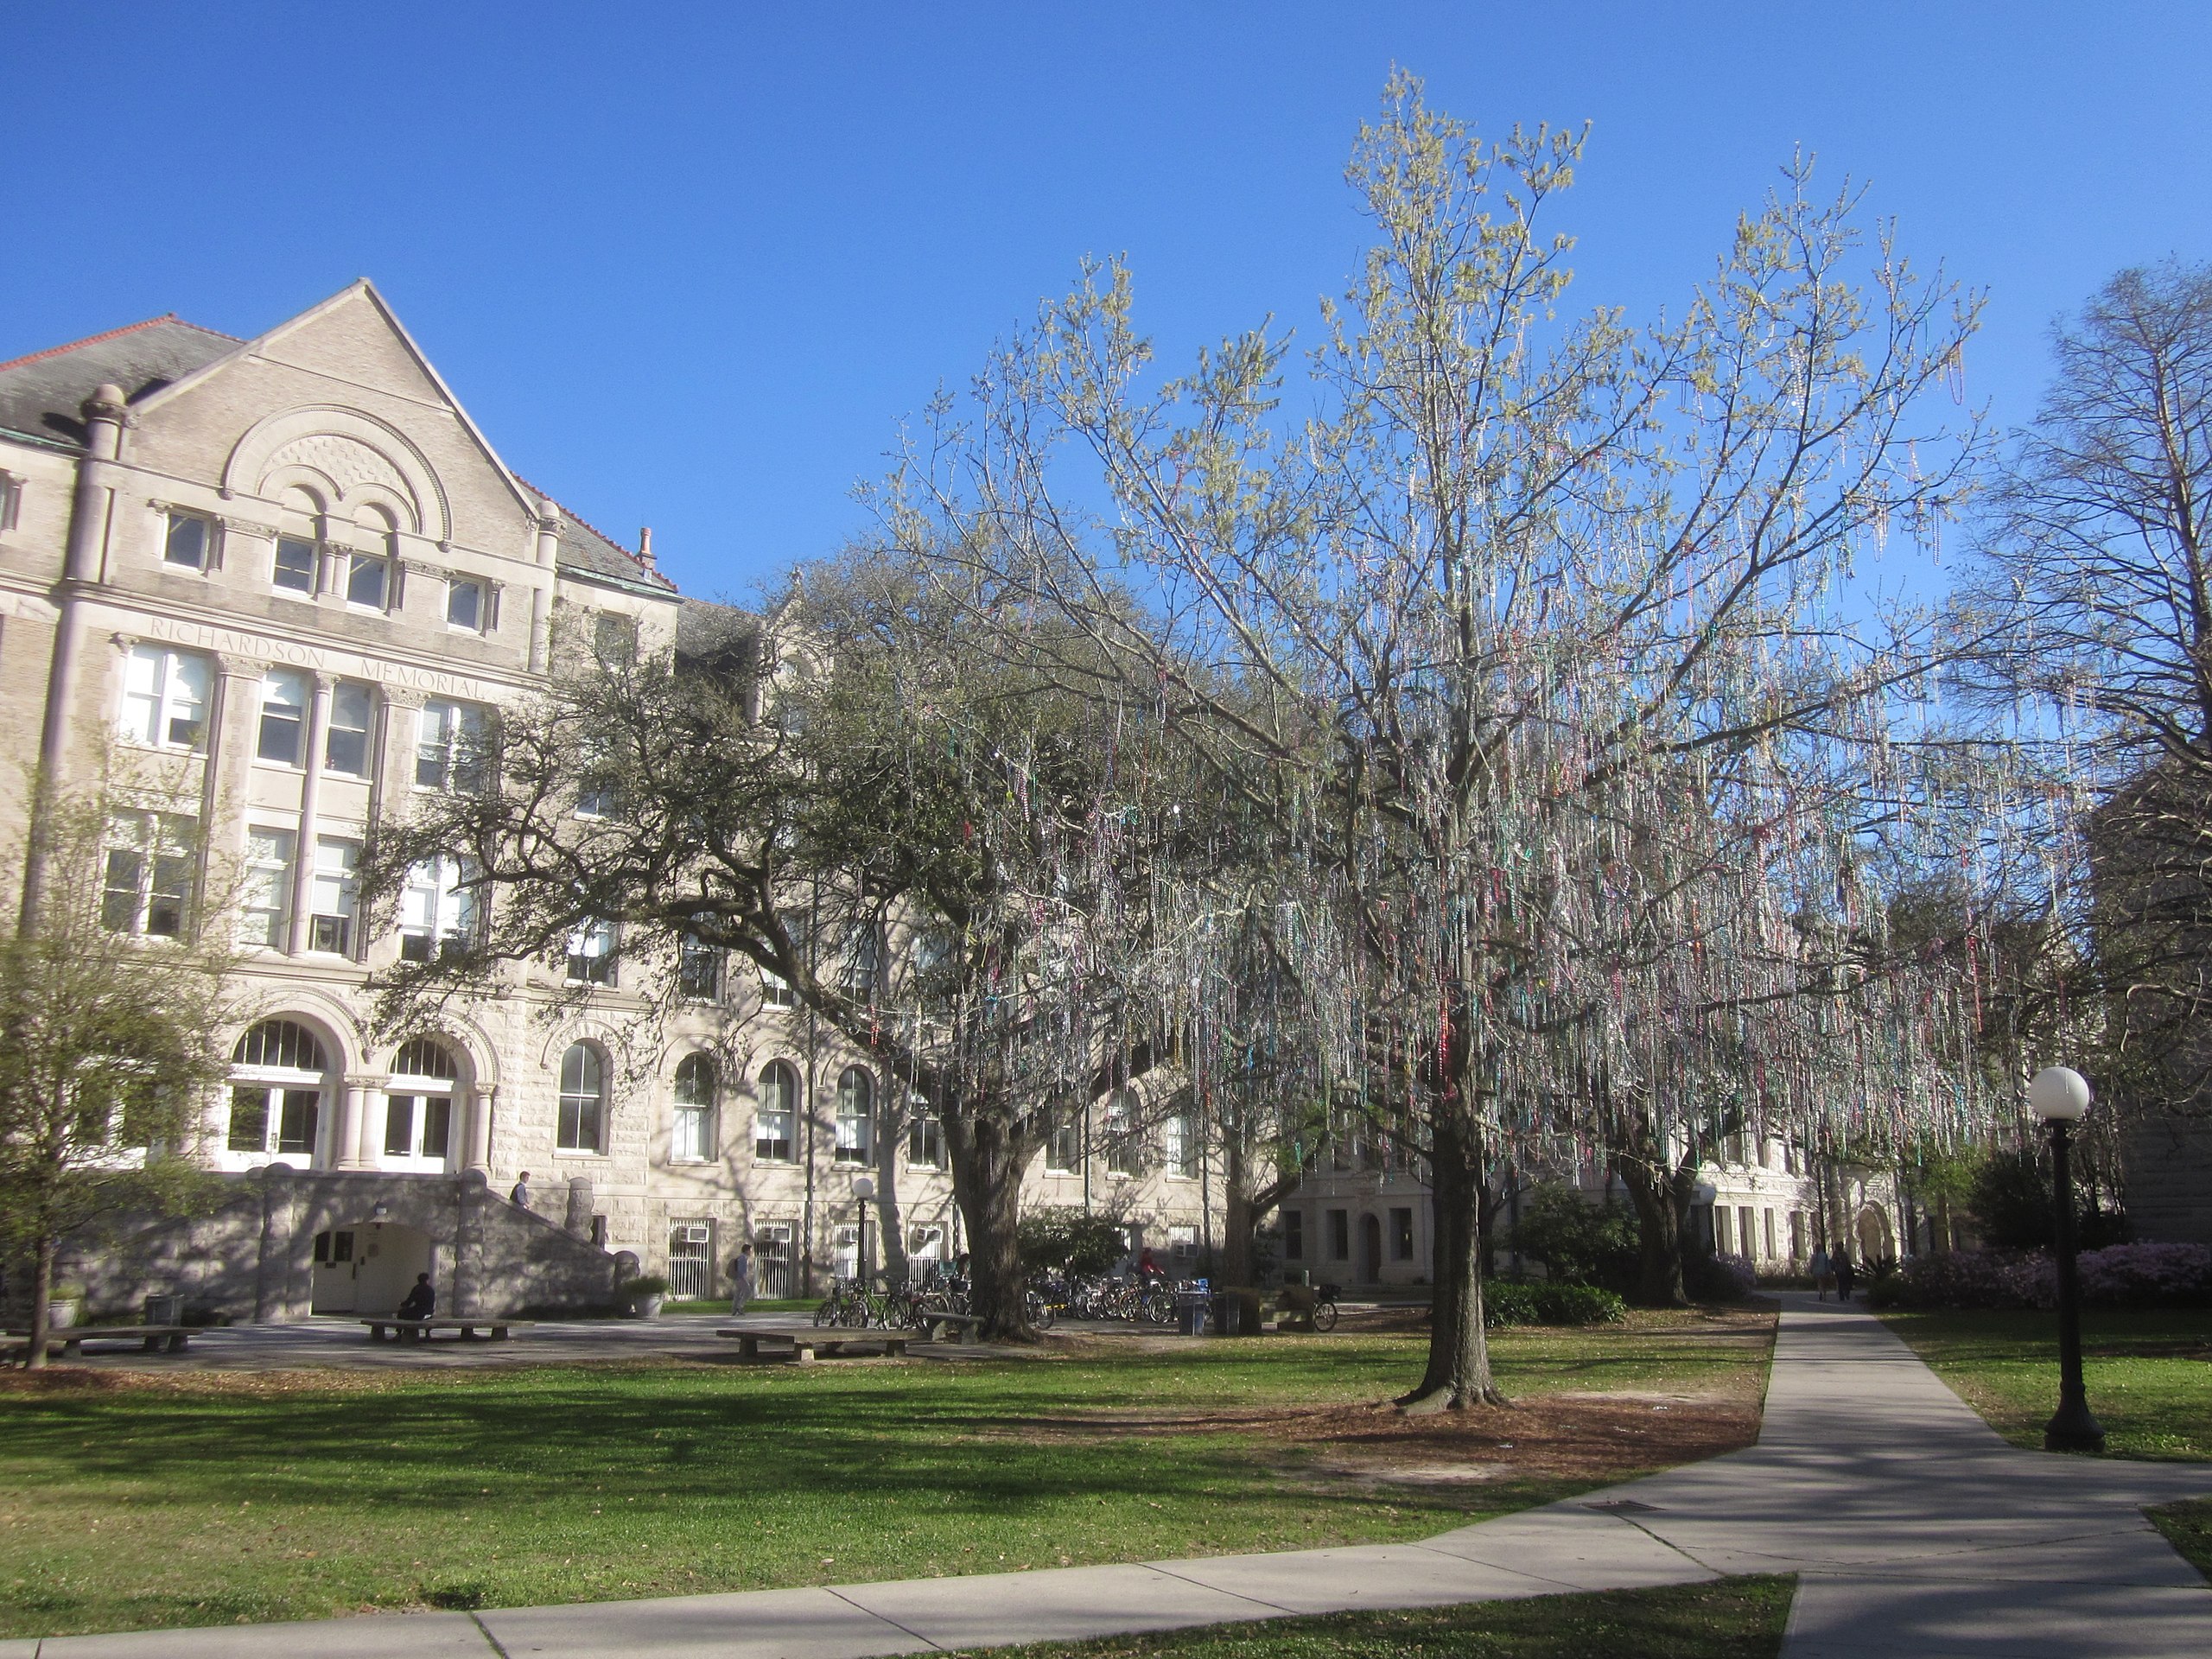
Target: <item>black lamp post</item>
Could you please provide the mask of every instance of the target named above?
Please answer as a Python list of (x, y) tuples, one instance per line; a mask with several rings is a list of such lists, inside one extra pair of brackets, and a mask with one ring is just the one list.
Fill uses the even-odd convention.
[(2075, 1252), (2075, 1213), (2069, 1161), (2070, 1127), (2085, 1115), (2093, 1096), (2087, 1080), (2069, 1067), (2048, 1067), (2037, 1073), (2028, 1088), (2029, 1104), (2048, 1125), (2053, 1160), (2061, 1377), (2060, 1404), (2045, 1430), (2046, 1450), (2102, 1452), (2107, 1436), (2087, 1403), (2082, 1372)]

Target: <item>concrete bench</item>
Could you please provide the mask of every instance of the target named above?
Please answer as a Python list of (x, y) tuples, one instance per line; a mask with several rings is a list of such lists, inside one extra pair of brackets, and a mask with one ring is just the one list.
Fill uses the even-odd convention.
[(811, 1364), (819, 1357), (849, 1357), (855, 1348), (878, 1350), (887, 1357), (905, 1357), (911, 1334), (902, 1330), (845, 1330), (834, 1327), (812, 1327), (792, 1329), (753, 1329), (718, 1328), (716, 1336), (739, 1341), (741, 1359), (757, 1360), (762, 1357), (761, 1345), (764, 1342), (790, 1348), (792, 1363)]
[(358, 1322), (367, 1327), (371, 1341), (384, 1341), (386, 1330), (392, 1332), (392, 1340), (401, 1340), (411, 1334), (416, 1340), (429, 1340), (434, 1332), (454, 1331), (461, 1340), (476, 1340), (480, 1332), (490, 1340), (506, 1340), (512, 1330), (530, 1329), (532, 1322), (504, 1318), (481, 1319), (440, 1318), (410, 1319), (391, 1318), (361, 1318)]
[[(157, 1325), (67, 1326), (50, 1331), (47, 1352), (71, 1357), (79, 1357), (83, 1342), (112, 1340), (139, 1342), (142, 1352), (185, 1352), (194, 1326)], [(28, 1332), (12, 1332), (6, 1350), (10, 1354), (29, 1350)]]
[(975, 1342), (982, 1322), (982, 1316), (938, 1310), (927, 1310), (916, 1316), (925, 1339), (932, 1343), (951, 1343), (964, 1344)]

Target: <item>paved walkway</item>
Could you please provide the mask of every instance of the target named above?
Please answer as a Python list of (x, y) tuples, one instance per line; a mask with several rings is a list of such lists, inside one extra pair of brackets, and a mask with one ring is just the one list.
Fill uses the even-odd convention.
[(1784, 1659), (1908, 1655), (1918, 1659), (2202, 1659), (2212, 1653), (2212, 1590), (2143, 1518), (2142, 1505), (2212, 1492), (2212, 1468), (2056, 1457), (2011, 1448), (1872, 1316), (1790, 1297), (1779, 1336), (1761, 1438), (1756, 1447), (1561, 1503), (1453, 1531), (1421, 1543), (640, 1601), (0, 1643), (0, 1659), (837, 1659), (1097, 1636), (1335, 1610), (1402, 1607), (1700, 1581), (1732, 1573), (1800, 1573)]

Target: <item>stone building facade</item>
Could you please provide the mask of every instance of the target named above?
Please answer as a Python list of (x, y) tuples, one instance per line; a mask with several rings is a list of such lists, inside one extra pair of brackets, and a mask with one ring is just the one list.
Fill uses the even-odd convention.
[[(766, 1290), (800, 1294), (808, 1268), (850, 1270), (868, 1228), (871, 1258), (951, 1256), (961, 1242), (937, 1126), (905, 1115), (904, 1093), (743, 963), (690, 963), (697, 993), (672, 1022), (643, 1022), (649, 1000), (611, 935), (574, 940), (563, 985), (531, 969), (396, 1043), (372, 1033), (368, 976), (474, 925), (454, 868), (418, 869), (394, 931), (363, 916), (353, 871), (368, 829), (424, 791), (462, 786), (476, 741), (544, 677), (563, 629), (614, 630), (648, 651), (742, 643), (754, 620), (683, 596), (653, 564), (529, 486), (505, 466), (373, 288), (364, 281), (248, 341), (165, 316), (0, 365), (0, 829), (23, 830), (32, 769), (116, 804), (104, 864), (103, 920), (132, 932), (235, 924), (247, 950), (230, 1087), (211, 1103), (191, 1152), (234, 1188), (218, 1215), (80, 1266), (99, 1300), (173, 1289), (243, 1318), (284, 1318), (395, 1302), (407, 1263), (434, 1272), (446, 1304), (493, 1310), (605, 1300), (624, 1255), (690, 1294), (716, 1294), (740, 1241), (755, 1244)], [(1033, 1177), (1042, 1202), (1093, 1202), (1126, 1217), (1140, 1242), (1195, 1259), (1213, 1236), (1205, 1149), (1180, 1145), (1109, 1171), (1084, 1140), (1079, 1168), (1053, 1159)], [(527, 1215), (507, 1200), (525, 1170), (535, 1195)], [(880, 1193), (864, 1213), (854, 1184), (866, 1175)], [(709, 1051), (747, 1055), (740, 1076)]]

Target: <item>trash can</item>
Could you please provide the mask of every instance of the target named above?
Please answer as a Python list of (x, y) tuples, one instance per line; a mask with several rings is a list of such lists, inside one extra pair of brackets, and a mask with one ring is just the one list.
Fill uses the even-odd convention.
[(1206, 1334), (1211, 1299), (1205, 1292), (1186, 1292), (1176, 1293), (1175, 1302), (1176, 1327), (1179, 1334), (1188, 1336), (1201, 1336)]
[(149, 1294), (143, 1300), (143, 1323), (149, 1325), (178, 1325), (183, 1322), (184, 1297), (175, 1294)]

